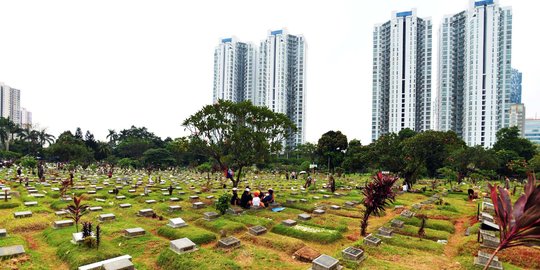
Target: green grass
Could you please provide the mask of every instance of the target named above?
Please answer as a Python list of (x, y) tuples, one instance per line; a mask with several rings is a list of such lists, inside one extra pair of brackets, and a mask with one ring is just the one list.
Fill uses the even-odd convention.
[(203, 219), (200, 219), (194, 222), (197, 224), (197, 225), (207, 229), (216, 233), (218, 233), (222, 230), (226, 231), (228, 233), (234, 233), (239, 232), (246, 229), (245, 225), (241, 223), (222, 218), (221, 217), (217, 219), (212, 221), (208, 221)]
[[(448, 239), (451, 234), (447, 232), (425, 228), (425, 237), (426, 239), (437, 240), (448, 240)], [(400, 234), (417, 237), (418, 233), (419, 227), (410, 225), (404, 225), (403, 228), (397, 230), (396, 232)]]
[(192, 241), (197, 244), (204, 244), (209, 243), (216, 240), (216, 236), (215, 234), (204, 229), (199, 228), (192, 226), (188, 226), (181, 228), (172, 228), (168, 226), (161, 226), (157, 231), (158, 235), (162, 236), (168, 239), (173, 240), (186, 237)]
[(394, 234), (392, 238), (384, 238), (383, 241), (385, 244), (402, 247), (407, 248), (413, 248), (419, 250), (430, 252), (433, 252), (440, 255), (444, 252), (444, 245), (435, 242), (430, 240), (421, 239), (414, 237), (405, 236)]
[[(455, 229), (453, 223), (449, 221), (443, 220), (431, 219), (427, 219), (426, 222), (425, 227), (430, 229), (442, 231), (445, 231), (449, 233), (454, 233)], [(402, 221), (407, 225), (412, 225), (418, 227), (420, 227), (421, 223), (421, 219), (420, 219), (416, 217), (409, 218), (401, 217), (402, 216), (395, 218)]]
[(161, 253), (157, 259), (157, 263), (163, 270), (190, 270), (194, 269), (223, 270), (223, 269), (240, 270), (241, 268), (235, 261), (228, 258), (217, 251), (201, 248), (197, 251), (179, 255), (169, 249), (166, 249)]
[[(272, 228), (272, 232), (292, 237), (300, 239), (314, 242), (325, 243), (331, 243), (336, 241), (342, 238), (341, 233), (336, 230), (320, 229), (324, 231), (317, 232), (313, 232), (305, 231), (298, 229), (298, 225), (290, 227), (282, 224), (278, 224)], [(316, 226), (312, 228), (317, 228)]]

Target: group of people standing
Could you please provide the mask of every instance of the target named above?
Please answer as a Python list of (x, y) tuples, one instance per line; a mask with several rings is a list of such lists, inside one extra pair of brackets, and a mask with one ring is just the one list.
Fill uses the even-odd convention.
[(249, 187), (246, 187), (240, 198), (238, 195), (238, 188), (232, 188), (233, 195), (230, 202), (232, 206), (233, 205), (239, 206), (245, 209), (248, 209), (252, 207), (267, 207), (274, 202), (274, 192), (272, 188), (269, 188), (267, 193), (265, 194), (257, 190), (252, 193)]

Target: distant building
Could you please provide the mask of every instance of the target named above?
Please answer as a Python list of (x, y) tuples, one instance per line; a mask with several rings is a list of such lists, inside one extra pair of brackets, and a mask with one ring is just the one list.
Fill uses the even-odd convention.
[(375, 26), (373, 32), (373, 71), (372, 106), (372, 140), (378, 139), (381, 135), (391, 132), (398, 132), (403, 129), (408, 128), (417, 131), (425, 131), (431, 128), (432, 44), (432, 24), (430, 19), (418, 18), (415, 9), (411, 11), (393, 12), (390, 21)]
[(13, 122), (17, 124), (21, 124), (20, 113), (20, 90), (12, 88), (10, 86), (0, 83), (0, 112), (2, 117), (8, 118)]
[(469, 145), (480, 145), (488, 147), (492, 146), (496, 140), (496, 133), (499, 129), (510, 126), (510, 105), (513, 104), (510, 99), (511, 82), (512, 20), (512, 9), (505, 7), (500, 7), (497, 0), (484, 0), (482, 1), (470, 1), (468, 10), (444, 18), (440, 30), (438, 105), (438, 130), (445, 131), (450, 130), (454, 131)]
[(521, 103), (522, 91), (522, 73), (518, 71), (520, 70), (514, 69), (512, 69), (511, 78), (511, 79), (510, 102), (513, 103), (517, 104)]
[(32, 113), (25, 108), (21, 108), (20, 115), (20, 121), (21, 119), (20, 125), (23, 127), (31, 127), (32, 125)]
[(297, 132), (284, 142), (284, 146), (293, 148), (298, 145), (303, 144), (305, 139), (306, 97), (306, 42), (302, 35), (289, 35), (285, 29), (273, 31), (269, 31), (266, 39), (261, 42), (258, 51), (252, 44), (239, 42), (236, 38), (225, 38), (220, 40), (220, 44), (216, 47), (214, 54), (214, 81), (213, 102), (220, 100), (228, 100), (236, 102), (250, 100), (254, 105), (266, 107), (273, 111), (287, 115), (297, 127)]
[(525, 122), (525, 138), (528, 139), (534, 143), (540, 144), (540, 119), (526, 119)]
[(510, 106), (510, 122), (509, 126), (512, 127), (512, 126), (516, 126), (519, 128), (521, 137), (524, 137), (525, 125), (525, 108), (524, 104), (514, 104)]

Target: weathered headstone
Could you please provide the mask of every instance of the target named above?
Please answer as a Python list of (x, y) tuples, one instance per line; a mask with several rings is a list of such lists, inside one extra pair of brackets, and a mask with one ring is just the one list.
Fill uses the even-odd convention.
[(128, 259), (120, 259), (122, 260), (118, 260), (103, 264), (103, 269), (106, 270), (135, 270), (133, 263)]
[(378, 235), (385, 237), (390, 237), (388, 238), (392, 237), (393, 231), (393, 229), (392, 228), (384, 227), (380, 227), (378, 230)]
[(340, 206), (336, 205), (332, 205), (329, 207), (333, 210), (339, 210), (342, 208)]
[(19, 212), (15, 212), (14, 215), (15, 218), (21, 218), (30, 217), (32, 216), (32, 212), (30, 211), (21, 211)]
[(24, 247), (21, 245), (13, 245), (15, 246), (0, 247), (0, 257), (8, 257), (20, 255), (25, 253)]
[(143, 235), (145, 235), (146, 232), (145, 231), (143, 228), (138, 227), (136, 228), (132, 228), (126, 229), (124, 230), (125, 234), (125, 237), (135, 237)]
[[(490, 258), (491, 254), (485, 253), (481, 251), (478, 251), (478, 256), (474, 258), (474, 264), (476, 265), (483, 266), (485, 267)], [(502, 270), (503, 268), (502, 263), (499, 261), (497, 256), (495, 256), (493, 260), (491, 262), (489, 266), (489, 269), (495, 269)]]
[(96, 206), (94, 207), (90, 207), (89, 210), (92, 211), (102, 211), (102, 207), (100, 206)]
[(200, 209), (205, 207), (205, 204), (202, 202), (194, 202), (192, 205), (193, 208), (196, 209)]
[(170, 201), (175, 202), (180, 200), (180, 199), (176, 197), (173, 197), (169, 199)]
[(311, 219), (311, 215), (310, 215), (306, 213), (301, 213), (303, 214), (299, 214), (298, 217), (300, 220), (307, 220)]
[(117, 198), (115, 199), (122, 200), (126, 198), (124, 195), (120, 195), (115, 197)]
[(311, 269), (314, 270), (338, 270), (343, 268), (339, 265), (339, 260), (336, 259), (330, 256), (324, 254), (313, 260)]
[(325, 213), (325, 210), (321, 209), (315, 209), (313, 212), (313, 214), (321, 215)]
[(54, 228), (59, 229), (57, 228), (62, 228), (69, 227), (74, 225), (74, 221), (72, 220), (62, 220), (58, 221), (54, 221), (54, 225), (53, 223)]
[(493, 237), (489, 235), (483, 235), (482, 238), (482, 242), (481, 247), (496, 249), (499, 245), (500, 243), (500, 239), (496, 237)]
[(363, 250), (355, 247), (348, 247), (342, 251), (342, 255), (344, 259), (353, 261), (360, 262), (365, 259)]
[(219, 214), (215, 212), (205, 212), (203, 215), (204, 219), (208, 221), (211, 221), (219, 217)]
[(154, 211), (151, 209), (143, 209), (139, 210), (138, 214), (139, 216), (150, 217), (154, 215)]
[(131, 204), (127, 203), (123, 204), (118, 205), (121, 207), (119, 208), (130, 208), (131, 206)]
[(111, 221), (116, 219), (114, 218), (116, 218), (114, 214), (110, 213), (106, 214), (99, 215), (99, 220), (103, 222), (106, 221)]
[(391, 222), (391, 226), (395, 228), (402, 228), (404, 224), (404, 222), (400, 220), (396, 219), (393, 219)]
[(0, 229), (0, 237), (6, 237), (7, 235), (7, 230), (5, 229)]
[(298, 223), (296, 221), (291, 219), (286, 219), (288, 220), (283, 220), (282, 223), (283, 225), (288, 226), (294, 226)]
[(179, 211), (183, 208), (179, 205), (173, 205), (169, 206), (169, 211), (171, 212), (178, 211)]
[(38, 204), (38, 202), (36, 201), (33, 201), (29, 202), (25, 202), (24, 205), (27, 206), (37, 206)]
[(156, 203), (156, 200), (146, 200), (145, 202), (148, 204), (152, 204)]
[(240, 246), (240, 240), (232, 236), (228, 236), (230, 237), (223, 238), (218, 241), (218, 247), (225, 248), (232, 248)]
[(376, 237), (371, 234), (370, 234), (364, 238), (364, 244), (371, 246), (378, 246), (382, 242), (380, 238)]
[(259, 225), (257, 226), (256, 226), (249, 228), (249, 233), (256, 236), (263, 234), (267, 232), (267, 229), (264, 227)]
[(400, 216), (407, 218), (412, 218), (415, 214), (415, 213), (408, 210), (403, 210), (405, 211), (401, 212)]

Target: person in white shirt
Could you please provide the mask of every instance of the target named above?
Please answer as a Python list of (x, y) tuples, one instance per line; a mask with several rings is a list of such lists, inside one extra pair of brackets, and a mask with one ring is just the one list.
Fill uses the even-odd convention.
[(260, 206), (261, 201), (259, 195), (259, 191), (255, 191), (254, 194), (254, 196), (252, 200), (252, 205), (256, 207), (260, 207)]

